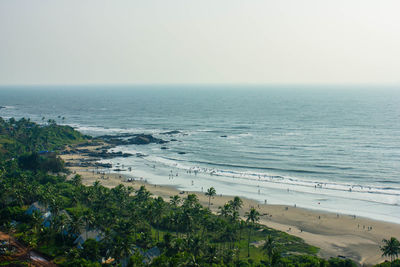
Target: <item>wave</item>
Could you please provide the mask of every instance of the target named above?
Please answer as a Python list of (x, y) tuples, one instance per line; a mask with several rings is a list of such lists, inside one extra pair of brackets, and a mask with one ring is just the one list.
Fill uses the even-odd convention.
[(139, 128), (141, 127), (135, 128), (122, 128), (110, 127), (94, 126), (90, 126), (78, 124), (67, 124), (74, 128), (84, 133), (89, 133), (94, 135), (117, 134), (137, 134), (142, 133), (149, 134), (158, 135), (164, 132), (169, 129), (155, 129)]
[(283, 185), (282, 188), (289, 186), (293, 186), (307, 188), (311, 188), (330, 191), (334, 193), (338, 191), (349, 193), (374, 194), (385, 195), (391, 198), (384, 203), (394, 205), (400, 205), (400, 187), (392, 186), (386, 186), (366, 185), (351, 183), (342, 183), (322, 180), (318, 181), (289, 176), (272, 174), (264, 172), (242, 171), (228, 169), (229, 165), (217, 164), (219, 167), (224, 166), (228, 168), (226, 169), (216, 168), (201, 166), (201, 162), (190, 162), (173, 158), (160, 157), (158, 156), (150, 155), (142, 159), (149, 161), (151, 166), (159, 164), (189, 172), (206, 174), (218, 177), (225, 177), (256, 181)]
[(236, 168), (251, 169), (265, 170), (274, 171), (284, 171), (296, 173), (300, 173), (317, 174), (332, 174), (334, 173), (328, 172), (324, 172), (307, 170), (291, 169), (285, 169), (270, 167), (260, 167), (245, 165), (240, 165), (225, 163), (219, 163), (203, 161), (190, 161), (191, 163), (198, 164), (206, 164), (212, 166), (219, 166)]

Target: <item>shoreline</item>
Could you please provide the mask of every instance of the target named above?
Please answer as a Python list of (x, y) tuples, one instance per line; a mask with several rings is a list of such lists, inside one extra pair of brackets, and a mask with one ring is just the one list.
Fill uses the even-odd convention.
[[(381, 257), (381, 252), (379, 247), (382, 243), (383, 237), (387, 239), (393, 236), (399, 239), (400, 235), (400, 224), (398, 224), (366, 218), (308, 209), (285, 205), (261, 204), (257, 201), (238, 196), (243, 200), (243, 206), (241, 210), (241, 217), (251, 207), (255, 207), (261, 214), (259, 223), (275, 229), (283, 231), (295, 236), (301, 237), (306, 243), (316, 246), (320, 248), (319, 256), (325, 258), (343, 256), (361, 264), (370, 265), (384, 261), (385, 259)], [(155, 196), (161, 196), (168, 202), (170, 196), (177, 195), (183, 197), (190, 193), (196, 194), (200, 202), (204, 206), (208, 206), (208, 198), (201, 192), (186, 191), (183, 195), (177, 188), (167, 185), (156, 185), (148, 183), (144, 180), (143, 181), (137, 180), (133, 182), (125, 182), (129, 176), (116, 173), (111, 173), (103, 175), (92, 171), (90, 167), (67, 167), (72, 171), (82, 176), (82, 183), (85, 185), (92, 185), (95, 181), (99, 181), (102, 185), (110, 188), (122, 184), (128, 186), (132, 186), (136, 190), (143, 185)], [(233, 196), (217, 195), (212, 200), (212, 204), (210, 208), (213, 212), (218, 212), (218, 208), (233, 198)], [(66, 163), (82, 160), (87, 160), (88, 156), (77, 154), (65, 154), (61, 156)], [(85, 148), (93, 151), (96, 147), (90, 146)], [(102, 179), (102, 175), (108, 178), (109, 179)]]

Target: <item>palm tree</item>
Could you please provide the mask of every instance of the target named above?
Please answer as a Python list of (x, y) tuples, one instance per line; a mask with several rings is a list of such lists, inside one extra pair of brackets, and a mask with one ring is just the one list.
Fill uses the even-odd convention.
[(34, 210), (32, 213), (30, 220), (31, 225), (32, 227), (32, 231), (37, 234), (39, 233), (41, 228), (42, 228), (43, 220), (42, 214), (38, 211)]
[(258, 222), (260, 214), (259, 213), (255, 208), (251, 208), (250, 211), (251, 212), (246, 212), (246, 216), (247, 218), (246, 222), (250, 223), (250, 225), (248, 237), (248, 257), (250, 257), (250, 242), (252, 231), (254, 227), (255, 222)]
[(236, 221), (239, 217), (239, 211), (243, 204), (243, 201), (237, 196), (235, 196), (234, 199), (229, 201), (229, 203), (231, 206), (233, 210), (233, 214), (232, 215), (234, 220)]
[(239, 198), (241, 197), (235, 196), (234, 199), (229, 201), (229, 202), (235, 210), (239, 210), (242, 206), (243, 205), (243, 201)]
[(81, 175), (77, 174), (72, 178), (72, 181), (73, 185), (77, 187), (81, 185), (82, 185), (82, 179)]
[(210, 187), (205, 194), (207, 196), (208, 196), (209, 199), (208, 208), (210, 208), (210, 201), (212, 196), (213, 198), (216, 194), (216, 191), (214, 187)]
[(88, 239), (88, 233), (90, 229), (94, 226), (95, 220), (94, 214), (89, 210), (88, 209), (82, 217), (82, 219), (85, 223), (86, 239)]
[(264, 244), (262, 249), (265, 250), (267, 255), (268, 255), (268, 258), (271, 264), (272, 261), (272, 258), (275, 251), (275, 242), (274, 238), (270, 235), (268, 235), (266, 240)]
[(231, 216), (232, 212), (232, 207), (229, 203), (225, 203), (223, 207), (219, 207), (219, 212), (221, 216), (228, 219)]
[(73, 236), (75, 237), (79, 235), (82, 227), (84, 223), (81, 217), (75, 214), (71, 214), (71, 219), (69, 222), (69, 233)]
[(67, 213), (61, 213), (56, 216), (53, 216), (53, 218), (51, 226), (54, 230), (55, 231), (61, 234), (63, 243), (64, 246), (65, 236), (67, 233), (67, 231), (65, 229), (68, 224), (69, 226), (69, 219), (66, 214)]
[(159, 228), (162, 218), (165, 207), (165, 204), (162, 197), (158, 197), (158, 198), (154, 200), (152, 208), (154, 213), (153, 215), (153, 219), (156, 227), (157, 237), (157, 241), (159, 241)]
[(173, 195), (175, 196), (171, 196), (170, 199), (170, 204), (171, 204), (173, 208), (177, 208), (177, 205), (178, 207), (181, 201), (181, 198), (177, 195)]
[(391, 260), (392, 263), (394, 259), (398, 257), (398, 255), (400, 252), (400, 243), (395, 237), (391, 237), (389, 240), (385, 239), (384, 239), (381, 241), (385, 244), (380, 248), (382, 252), (383, 252), (382, 257), (389, 256)]
[(114, 246), (112, 246), (112, 253), (115, 259), (120, 263), (122, 263), (122, 266), (126, 265), (126, 264), (128, 260), (128, 256), (131, 254), (135, 244), (134, 241), (133, 237), (129, 235), (127, 236), (119, 236), (119, 235), (115, 237)]
[(136, 195), (135, 198), (139, 201), (137, 202), (143, 203), (147, 202), (150, 198), (151, 194), (145, 187), (146, 186), (142, 186), (136, 191)]

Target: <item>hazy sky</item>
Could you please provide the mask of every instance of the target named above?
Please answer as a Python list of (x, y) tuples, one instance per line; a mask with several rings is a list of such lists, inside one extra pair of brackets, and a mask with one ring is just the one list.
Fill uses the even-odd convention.
[(141, 83), (362, 83), (400, 83), (400, 0), (395, 0), (240, 0), (91, 0), (0, 0), (0, 84), (34, 84)]

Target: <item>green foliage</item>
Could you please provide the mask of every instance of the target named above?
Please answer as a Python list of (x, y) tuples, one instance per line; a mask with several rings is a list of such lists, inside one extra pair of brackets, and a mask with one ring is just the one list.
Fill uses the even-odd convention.
[(100, 247), (100, 243), (93, 239), (88, 238), (83, 245), (83, 250), (81, 254), (81, 256), (87, 260), (94, 262), (100, 261), (101, 260)]
[(396, 260), (395, 260), (392, 262), (386, 261), (382, 263), (376, 265), (373, 267), (400, 267), (400, 260), (398, 259)]
[(330, 267), (356, 267), (357, 265), (349, 259), (344, 259), (334, 258), (330, 258), (328, 262)]
[(90, 137), (83, 135), (69, 126), (63, 126), (57, 125), (52, 121), (45, 125), (39, 125), (27, 119), (23, 118), (17, 121), (12, 118), (7, 121), (0, 118), (0, 159), (15, 157), (23, 154), (24, 153), (29, 153), (43, 151), (57, 151), (61, 149), (66, 145), (70, 144), (74, 144), (86, 141)]
[(381, 241), (385, 244), (381, 247), (382, 255), (384, 257), (390, 257), (391, 261), (394, 261), (394, 259), (397, 259), (398, 255), (400, 252), (400, 243), (396, 238), (392, 237), (389, 240), (385, 239), (384, 239)]
[(55, 173), (65, 171), (64, 167), (64, 163), (58, 156), (57, 158), (55, 153), (49, 153), (45, 156), (41, 156), (37, 153), (35, 152), (31, 152), (33, 153), (27, 153), (22, 155), (18, 157), (18, 161), (19, 165), (22, 169), (36, 171), (42, 171), (47, 172), (49, 171)]

